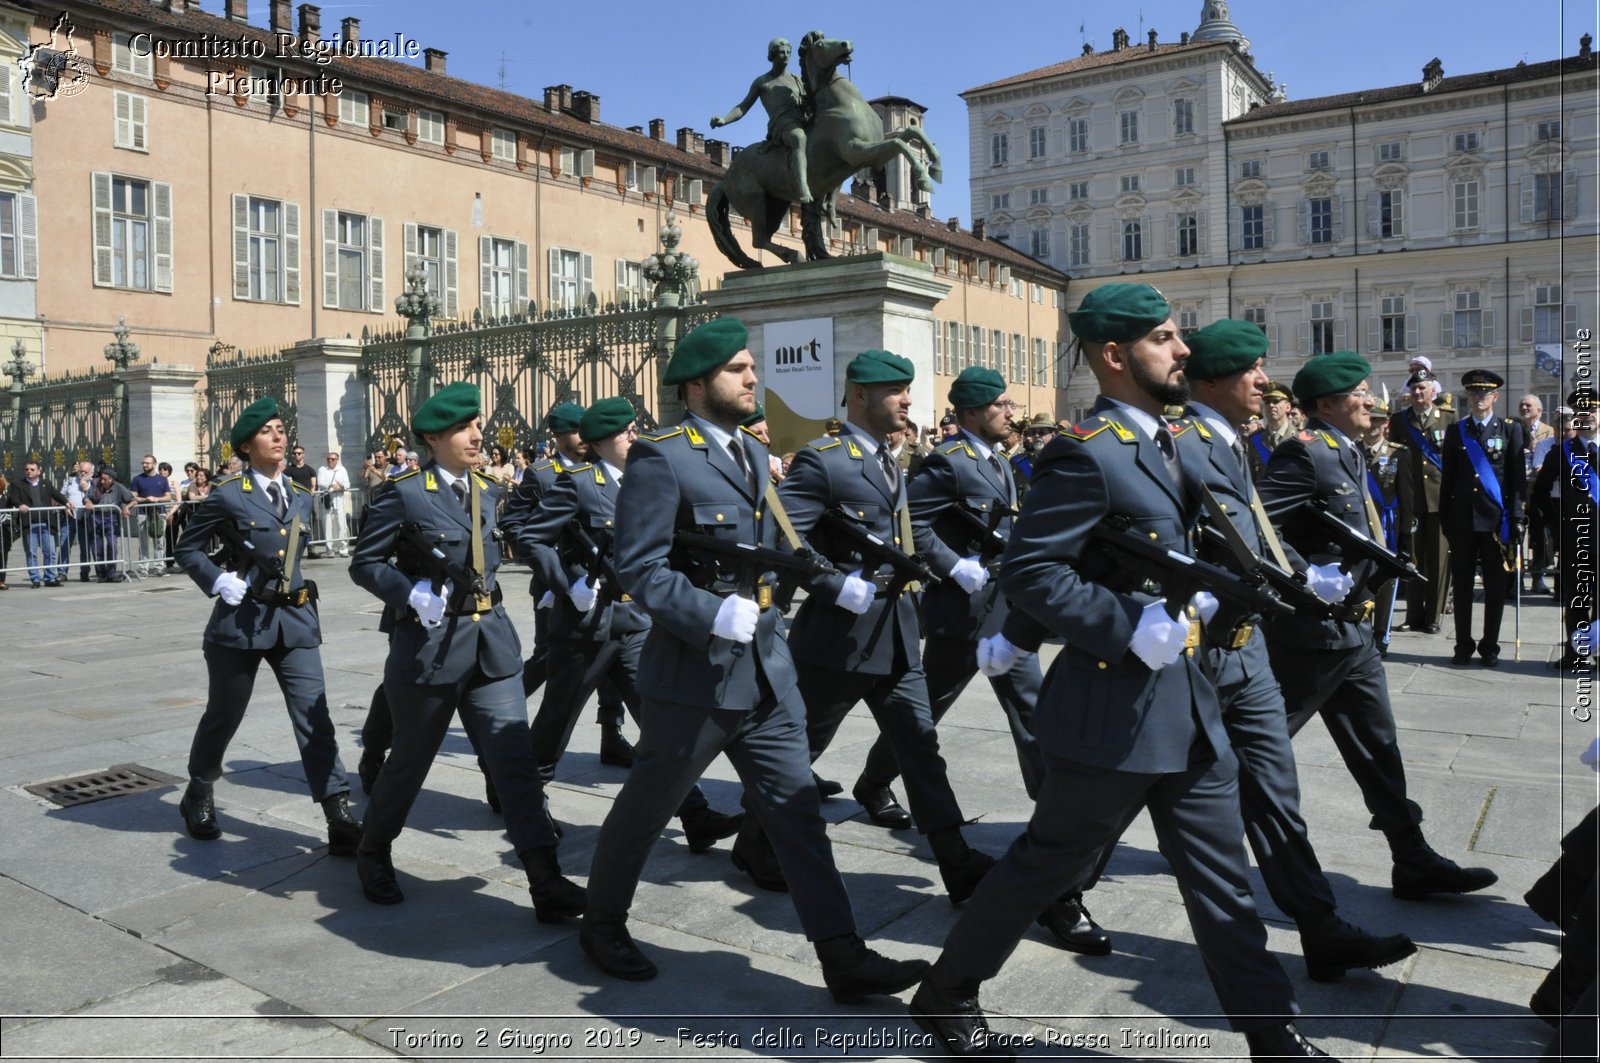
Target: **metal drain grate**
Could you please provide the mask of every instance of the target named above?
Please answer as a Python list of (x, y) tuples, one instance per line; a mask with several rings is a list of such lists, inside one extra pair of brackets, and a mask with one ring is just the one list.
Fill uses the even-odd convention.
[(94, 772), (52, 781), (25, 786), (26, 791), (63, 807), (73, 807), (102, 800), (159, 789), (182, 782), (181, 778), (133, 764), (125, 764)]

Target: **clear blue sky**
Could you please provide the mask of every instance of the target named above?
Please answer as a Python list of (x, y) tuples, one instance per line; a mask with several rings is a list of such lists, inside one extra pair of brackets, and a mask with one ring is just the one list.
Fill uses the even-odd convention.
[[(1104, 50), (1120, 25), (1138, 42), (1153, 27), (1166, 42), (1198, 27), (1202, 0), (1128, 0), (1069, 4), (1056, 0), (924, 0), (920, 3), (816, 0), (809, 5), (723, 0), (583, 0), (555, 3), (545, 0), (397, 0), (362, 4), (327, 0), (322, 6), (323, 34), (336, 34), (342, 17), (359, 17), (363, 39), (404, 35), (447, 52), (450, 74), (488, 85), (504, 84), (511, 91), (541, 99), (543, 86), (564, 83), (601, 95), (603, 121), (625, 127), (664, 117), (669, 133), (685, 125), (709, 134), (709, 117), (730, 110), (765, 64), (766, 43), (776, 35), (796, 41), (811, 28), (854, 41), (855, 61), (848, 73), (868, 97), (895, 93), (928, 107), (926, 128), (946, 157), (945, 180), (933, 199), (934, 215), (969, 220), (967, 114), (959, 93), (970, 87), (1076, 56), (1085, 40)], [(1300, 0), (1240, 0), (1229, 5), (1232, 19), (1249, 39), (1259, 69), (1286, 83), (1291, 100), (1419, 81), (1423, 64), (1437, 55), (1449, 76), (1536, 62), (1577, 53), (1580, 35), (1596, 32), (1595, 0), (1527, 0), (1518, 4), (1477, 0), (1352, 0), (1313, 8)], [(760, 112), (715, 134), (746, 145), (765, 134)], [(251, 21), (265, 24), (267, 0), (254, 0)], [(221, 0), (202, 0), (205, 9), (220, 14)]]

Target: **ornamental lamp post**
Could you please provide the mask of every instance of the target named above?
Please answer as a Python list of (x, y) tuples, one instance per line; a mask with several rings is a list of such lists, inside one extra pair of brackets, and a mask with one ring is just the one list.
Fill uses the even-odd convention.
[[(682, 308), (688, 302), (690, 287), (698, 273), (699, 261), (677, 248), (683, 232), (676, 222), (675, 213), (670, 210), (658, 232), (662, 248), (643, 259), (642, 268), (643, 276), (654, 284), (654, 305), (658, 312), (655, 341), (657, 369), (663, 372), (677, 342)], [(676, 390), (658, 386), (657, 409), (660, 413), (660, 423), (672, 423), (682, 416), (682, 406)]]
[(33, 365), (26, 360), (26, 347), (19, 337), (11, 347), (12, 359), (3, 365), (3, 371), (12, 379), (9, 391), (10, 422), (14, 436), (14, 453), (19, 456), (28, 451), (25, 438), (27, 426), (21, 412), (22, 399), (25, 382), (35, 371)]
[(112, 331), (115, 341), (104, 346), (104, 357), (113, 364), (113, 422), (115, 429), (116, 464), (123, 469), (127, 469), (129, 458), (126, 450), (129, 435), (127, 422), (128, 408), (127, 398), (128, 388), (121, 375), (140, 355), (140, 345), (129, 341), (131, 331), (126, 324), (126, 317), (119, 316), (117, 325)]
[(426, 268), (419, 261), (405, 272), (405, 290), (395, 298), (395, 310), (408, 321), (405, 337), (407, 348), (407, 373), (410, 408), (412, 414), (431, 395), (433, 388), (433, 371), (429, 354), (429, 338), (431, 334), (431, 318), (443, 314), (442, 302), (428, 291)]

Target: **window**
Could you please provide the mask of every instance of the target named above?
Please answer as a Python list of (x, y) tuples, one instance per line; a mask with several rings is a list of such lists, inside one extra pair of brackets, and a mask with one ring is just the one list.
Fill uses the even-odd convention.
[(1067, 121), (1067, 128), (1070, 152), (1076, 154), (1086, 153), (1089, 149), (1089, 124), (1087, 118), (1072, 118)]
[(1405, 296), (1393, 295), (1383, 297), (1380, 302), (1380, 338), (1379, 349), (1385, 352), (1399, 352), (1408, 349), (1405, 304)]
[(1263, 250), (1266, 246), (1265, 221), (1265, 205), (1249, 205), (1241, 208), (1241, 223), (1240, 246), (1242, 250), (1250, 251)]
[(1069, 184), (1069, 200), (1074, 201), (1086, 201), (1089, 197), (1089, 181), (1079, 181)]
[(1331, 353), (1335, 348), (1335, 336), (1334, 305), (1331, 300), (1317, 300), (1310, 303), (1309, 322), (1309, 353), (1313, 355)]
[(1049, 228), (1038, 227), (1031, 230), (1030, 237), (1030, 253), (1032, 257), (1042, 260), (1048, 260), (1050, 253)]
[(152, 51), (148, 43), (136, 50), (131, 44), (132, 38), (130, 34), (116, 33), (113, 37), (113, 68), (117, 71), (139, 77), (148, 78), (152, 77)]
[(991, 195), (991, 209), (995, 211), (1001, 211), (1010, 209), (1010, 197), (1008, 192), (1004, 193), (996, 193)]
[(1039, 305), (1043, 305), (1044, 299), (1043, 297), (1044, 291), (1043, 287), (1037, 283), (1030, 284), (1030, 298), (1032, 302)]
[(419, 142), (438, 145), (443, 145), (445, 136), (445, 122), (443, 114), (434, 110), (418, 109), (417, 114), (417, 134)]
[(494, 159), (510, 162), (515, 162), (516, 139), (515, 134), (504, 130), (494, 129), (491, 133), (491, 154)]
[(335, 303), (336, 308), (351, 310), (368, 310), (371, 306), (367, 284), (368, 246), (369, 226), (367, 216), (346, 212), (335, 212), (335, 238), (334, 243), (336, 296)]
[(1312, 244), (1329, 244), (1334, 242), (1334, 219), (1333, 200), (1328, 197), (1319, 197), (1307, 200), (1308, 218), (1308, 242)]
[(459, 316), (458, 293), (458, 237), (455, 231), (407, 222), (404, 231), (404, 246), (406, 270), (419, 265), (426, 275), (427, 289), (442, 305), (442, 317), (453, 320)]
[(1374, 202), (1375, 215), (1373, 229), (1373, 235), (1383, 238), (1392, 238), (1404, 235), (1403, 218), (1403, 193), (1399, 190), (1382, 190), (1375, 193)]
[(963, 343), (964, 334), (960, 323), (951, 321), (947, 323), (945, 348), (948, 368), (952, 374), (958, 374), (966, 367), (965, 354)]
[(1125, 145), (1136, 144), (1139, 140), (1139, 111), (1121, 111), (1119, 115), (1119, 143)]
[(583, 307), (593, 292), (593, 255), (561, 248), (549, 248), (548, 261), (550, 280), (550, 303), (552, 307), (571, 310)]
[(980, 326), (970, 326), (968, 330), (969, 335), (968, 348), (968, 355), (971, 365), (980, 368), (987, 368), (987, 331)]
[(1086, 223), (1075, 223), (1068, 226), (1068, 267), (1087, 267), (1090, 263), (1090, 225)]
[(1021, 335), (1014, 332), (1010, 338), (1011, 364), (1010, 380), (1019, 383), (1027, 383), (1025, 338)]
[(1562, 136), (1562, 121), (1558, 119), (1538, 122), (1536, 126), (1536, 140), (1543, 141), (1561, 140)]
[(369, 125), (370, 119), (369, 97), (365, 94), (347, 88), (339, 96), (339, 123), (365, 127)]
[(1478, 151), (1480, 147), (1480, 134), (1474, 131), (1456, 133), (1453, 138), (1453, 150), (1457, 153), (1469, 153)]
[(1187, 335), (1199, 328), (1199, 312), (1197, 306), (1180, 306), (1176, 315), (1177, 324), (1181, 333)]
[(1173, 136), (1193, 135), (1194, 131), (1194, 108), (1193, 101), (1188, 99), (1178, 99), (1174, 101), (1173, 120)]
[(620, 306), (643, 303), (647, 297), (648, 288), (640, 262), (618, 259), (615, 264), (616, 284), (615, 301)]
[(1174, 214), (1174, 256), (1181, 258), (1193, 257), (1199, 254), (1200, 229), (1197, 214), (1193, 212)]
[(1186, 187), (1191, 187), (1195, 185), (1195, 171), (1194, 167), (1179, 167), (1174, 172), (1174, 186), (1179, 188)]
[(173, 252), (171, 185), (103, 172), (92, 173), (92, 197), (94, 257), (94, 283), (99, 286), (151, 291), (172, 292)]
[(1454, 311), (1448, 315), (1449, 321), (1446, 346), (1459, 349), (1483, 346), (1483, 314), (1480, 304), (1480, 293), (1475, 289), (1454, 292)]
[(1240, 165), (1240, 174), (1241, 180), (1259, 180), (1262, 176), (1262, 161), (1258, 159), (1242, 161)]
[(1306, 169), (1310, 171), (1325, 171), (1330, 169), (1330, 153), (1324, 150), (1309, 152), (1306, 157)]
[(1031, 126), (1029, 130), (1029, 159), (1036, 159), (1042, 158), (1046, 155), (1047, 133), (1046, 126)]
[(232, 196), (234, 299), (264, 302), (298, 304), (300, 300), (300, 220), (298, 204), (236, 193)]
[(407, 111), (392, 107), (384, 107), (382, 115), (382, 122), (383, 128), (389, 131), (404, 134), (409, 133), (409, 120)]
[(1243, 311), (1243, 320), (1256, 325), (1265, 333), (1267, 329), (1267, 309), (1262, 306), (1246, 306)]
[(1033, 374), (1032, 385), (1041, 387), (1048, 385), (1048, 347), (1045, 339), (1037, 337), (1032, 340), (1033, 352)]
[(121, 91), (114, 91), (114, 147), (144, 152), (148, 152), (147, 121), (148, 99), (143, 96)]
[(1125, 175), (1121, 177), (1120, 182), (1121, 194), (1127, 194), (1136, 193), (1140, 192), (1141, 186), (1141, 177), (1137, 174)]
[(1379, 142), (1376, 150), (1378, 163), (1400, 162), (1404, 160), (1403, 142), (1398, 141)]
[(944, 334), (944, 327), (936, 318), (933, 323), (934, 353), (934, 373), (940, 375), (954, 375), (952, 367), (946, 365)]
[(1473, 230), (1479, 227), (1479, 214), (1480, 182), (1475, 178), (1454, 180), (1451, 184), (1452, 214), (1452, 228), (1457, 231)]
[(1535, 296), (1532, 319), (1533, 342), (1537, 344), (1559, 344), (1565, 341), (1563, 298), (1563, 289), (1561, 285), (1538, 285), (1535, 289)]
[(1532, 175), (1533, 203), (1532, 221), (1545, 222), (1564, 219), (1563, 174), (1557, 173)]
[(1029, 198), (1030, 206), (1046, 205), (1049, 201), (1049, 187), (1031, 188)]
[(1006, 165), (1008, 161), (1009, 147), (1009, 138), (1007, 133), (994, 133), (991, 138), (991, 166), (997, 167)]
[(513, 240), (493, 237), (480, 237), (480, 306), (484, 315), (491, 318), (503, 318), (526, 310), (528, 282), (528, 245)]
[(1127, 261), (1137, 261), (1142, 260), (1144, 256), (1142, 238), (1142, 221), (1138, 219), (1129, 219), (1123, 221), (1121, 229), (1122, 235), (1122, 260)]
[(33, 195), (5, 192), (0, 194), (0, 276), (36, 280), (38, 273), (37, 214), (36, 199)]

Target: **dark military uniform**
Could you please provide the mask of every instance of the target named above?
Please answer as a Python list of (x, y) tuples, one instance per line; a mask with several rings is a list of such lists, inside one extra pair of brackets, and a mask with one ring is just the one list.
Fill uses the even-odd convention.
[(1406, 448), (1401, 458), (1408, 463), (1408, 476), (1399, 497), (1399, 542), (1428, 582), (1425, 586), (1412, 581), (1406, 588), (1407, 606), (1406, 625), (1413, 630), (1438, 629), (1446, 594), (1448, 573), (1448, 547), (1441, 519), (1440, 496), (1442, 468), (1441, 448), (1447, 428), (1457, 417), (1435, 404), (1419, 419), (1415, 406), (1392, 415), (1387, 434), (1391, 441)]
[[(1398, 553), (1409, 553), (1409, 533), (1406, 544), (1402, 545), (1399, 511), (1399, 499), (1402, 491), (1408, 490), (1412, 470), (1403, 446), (1383, 437), (1375, 444), (1361, 444), (1368, 471), (1368, 490), (1378, 511), (1386, 548)], [(1398, 581), (1390, 580), (1377, 589), (1375, 597), (1374, 636), (1381, 655), (1386, 654), (1392, 631)]]
[[(1524, 454), (1525, 428), (1517, 419), (1491, 416), (1484, 426), (1471, 416), (1453, 423), (1446, 430), (1442, 451), (1440, 506), (1444, 531), (1450, 545), (1451, 580), (1455, 588), (1455, 664), (1467, 663), (1476, 648), (1486, 665), (1498, 662), (1500, 648), (1498, 638), (1508, 589), (1507, 555), (1523, 521), (1527, 486)], [(1481, 572), (1484, 591), (1484, 637), (1475, 644), (1472, 635), (1474, 577)]]
[[(558, 475), (566, 468), (581, 465), (582, 461), (568, 461), (559, 452), (553, 457), (536, 463), (525, 471), (523, 479), (511, 493), (501, 517), (501, 525), (510, 533), (530, 518), (539, 505), (542, 498), (553, 486)], [(524, 695), (530, 697), (546, 681), (548, 670), (549, 609), (538, 607), (546, 592), (553, 590), (559, 593), (561, 589), (548, 587), (540, 570), (530, 564), (533, 571), (528, 591), (533, 600), (535, 619), (533, 651), (524, 665), (523, 677)], [(614, 722), (620, 724), (620, 706)]]
[(1292, 422), (1286, 421), (1275, 430), (1269, 429), (1264, 425), (1256, 431), (1245, 437), (1246, 453), (1251, 475), (1254, 480), (1259, 480), (1271, 458), (1272, 453), (1280, 442), (1296, 434)]
[[(1551, 488), (1559, 483), (1559, 525), (1554, 536), (1560, 554), (1558, 598), (1563, 608), (1563, 653), (1556, 663), (1558, 667), (1577, 668), (1585, 659), (1571, 645), (1571, 637), (1581, 624), (1593, 623), (1600, 614), (1600, 596), (1594, 560), (1597, 513), (1600, 509), (1600, 453), (1593, 437), (1579, 434), (1550, 449), (1535, 481), (1534, 491), (1537, 496), (1547, 495)], [(1579, 416), (1594, 416), (1593, 411), (1579, 411)]]

